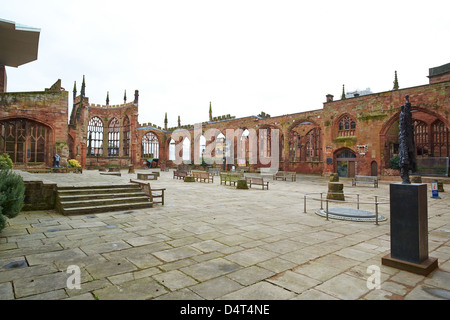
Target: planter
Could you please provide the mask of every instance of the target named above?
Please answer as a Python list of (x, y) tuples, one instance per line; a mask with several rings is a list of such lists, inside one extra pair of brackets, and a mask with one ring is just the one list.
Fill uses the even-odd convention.
[(248, 185), (247, 184), (246, 180), (238, 180), (237, 183), (237, 185), (236, 189), (249, 189)]

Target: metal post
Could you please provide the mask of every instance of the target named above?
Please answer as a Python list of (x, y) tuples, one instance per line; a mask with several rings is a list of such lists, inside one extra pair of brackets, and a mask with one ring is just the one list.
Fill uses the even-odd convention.
[(328, 220), (328, 198), (326, 201), (326, 220)]
[(378, 225), (378, 207), (377, 196), (375, 196), (375, 207), (376, 221), (376, 225)]
[(359, 211), (359, 194), (357, 194), (357, 208)]
[(306, 195), (304, 195), (304, 213), (306, 213)]
[(322, 197), (323, 193), (320, 193), (320, 205), (321, 205), (320, 209), (323, 210), (323, 206)]

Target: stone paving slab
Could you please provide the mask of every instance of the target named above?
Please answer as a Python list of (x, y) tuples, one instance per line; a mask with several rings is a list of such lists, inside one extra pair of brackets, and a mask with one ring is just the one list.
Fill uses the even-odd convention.
[[(0, 300), (24, 299), (135, 300), (147, 299), (164, 300), (230, 299), (243, 300), (336, 300), (391, 300), (444, 299), (439, 293), (450, 292), (450, 226), (449, 197), (447, 193), (440, 193), (441, 200), (428, 199), (429, 225), (429, 255), (439, 259), (439, 269), (425, 277), (382, 265), (380, 259), (390, 251), (389, 204), (379, 205), (379, 213), (388, 218), (387, 222), (373, 223), (326, 219), (314, 213), (320, 208), (320, 202), (309, 199), (304, 213), (303, 194), (327, 192), (327, 178), (298, 174), (296, 182), (272, 181), (270, 190), (240, 190), (215, 183), (188, 183), (172, 179), (172, 172), (161, 172), (160, 178), (151, 182), (152, 187), (166, 188), (166, 206), (156, 205), (152, 208), (85, 215), (63, 216), (53, 210), (22, 212), (16, 218), (8, 220), (7, 226), (0, 234)], [(21, 172), (25, 180), (38, 180), (63, 186), (128, 183), (135, 175), (123, 170), (121, 177), (102, 176), (96, 171), (85, 170), (82, 174), (32, 174)], [(389, 198), (389, 183), (380, 181), (379, 188), (352, 187), (350, 180), (343, 179), (345, 193), (360, 194), (362, 199), (368, 199), (376, 195), (381, 199)], [(71, 265), (79, 266), (81, 274), (81, 289), (69, 289), (67, 268)], [(380, 268), (380, 289), (368, 289), (368, 266)], [(333, 203), (336, 207), (355, 206), (350, 203)], [(373, 210), (373, 205), (366, 205), (362, 210)]]

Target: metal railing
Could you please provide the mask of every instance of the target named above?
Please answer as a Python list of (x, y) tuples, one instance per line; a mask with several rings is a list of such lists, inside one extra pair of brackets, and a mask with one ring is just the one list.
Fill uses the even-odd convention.
[[(356, 205), (356, 209), (359, 210), (361, 205), (374, 205), (375, 209), (375, 224), (378, 225), (378, 217), (379, 205), (386, 204), (390, 204), (389, 199), (386, 201), (379, 201), (384, 197), (377, 196), (373, 196), (375, 201), (361, 201), (361, 194), (349, 194), (326, 192), (322, 192), (318, 193), (310, 193), (304, 194), (304, 213), (307, 213), (307, 198), (312, 199), (310, 200), (320, 201), (320, 210), (323, 210), (325, 211), (327, 221), (329, 220), (329, 203), (337, 203), (341, 204), (346, 203), (351, 203)], [(327, 196), (329, 194), (336, 194), (343, 195), (346, 199), (350, 196), (356, 196), (356, 201), (338, 200), (328, 199)], [(311, 195), (319, 195), (318, 197), (314, 197)], [(323, 205), (325, 201), (325, 210), (324, 210)], [(326, 196), (324, 200), (324, 195)]]

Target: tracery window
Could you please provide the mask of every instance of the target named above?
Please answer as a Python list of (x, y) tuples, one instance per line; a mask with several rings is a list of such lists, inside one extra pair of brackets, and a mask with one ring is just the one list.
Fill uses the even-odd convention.
[(116, 157), (119, 156), (119, 152), (120, 132), (120, 126), (118, 118), (114, 118), (110, 121), (108, 131), (108, 156), (112, 157)]
[(433, 150), (433, 157), (449, 157), (449, 131), (446, 126), (441, 120), (436, 120), (432, 125), (432, 136), (433, 142), (432, 146)]
[(5, 153), (9, 155), (13, 163), (40, 162), (45, 162), (46, 158), (45, 157), (50, 131), (48, 127), (39, 123), (26, 119), (10, 119), (8, 120), (0, 121), (0, 153)]
[(89, 122), (88, 127), (88, 142), (87, 155), (97, 156), (101, 156), (103, 153), (102, 147), (103, 143), (103, 123), (101, 119), (97, 117), (93, 117)]
[(345, 116), (340, 120), (338, 128), (339, 132), (338, 135), (341, 136), (353, 136), (355, 135), (356, 123), (352, 118), (348, 116)]
[(310, 130), (303, 136), (299, 133), (295, 131), (291, 131), (290, 146), (289, 151), (290, 161), (298, 162), (309, 161), (322, 161), (321, 131), (319, 127), (315, 127)]
[(155, 159), (159, 158), (159, 142), (157, 136), (151, 132), (148, 132), (143, 136), (141, 146), (141, 157), (144, 158), (150, 158)]
[(415, 144), (417, 152), (417, 156), (429, 156), (430, 151), (429, 144), (429, 134), (428, 125), (424, 122), (419, 120), (415, 120), (414, 123), (414, 132)]
[(125, 117), (123, 121), (123, 155), (125, 156), (129, 156), (130, 154), (130, 122), (128, 117)]

